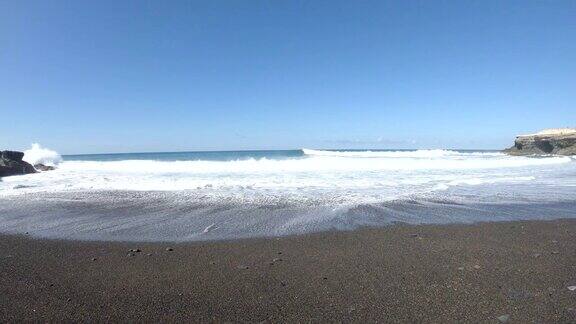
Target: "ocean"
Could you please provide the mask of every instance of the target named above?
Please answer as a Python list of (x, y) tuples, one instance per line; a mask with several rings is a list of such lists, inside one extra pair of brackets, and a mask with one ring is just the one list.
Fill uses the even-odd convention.
[(30, 175), (7, 177), (0, 182), (0, 231), (6, 233), (28, 233), (36, 237), (88, 240), (142, 241), (186, 241), (278, 236), (332, 230), (349, 230), (364, 226), (383, 226), (397, 223), (420, 224), (567, 218), (576, 217), (576, 158), (563, 156), (531, 157), (514, 157), (495, 151), (453, 150), (301, 150), (139, 153), (59, 156), (53, 152), (48, 155), (33, 151), (26, 153), (29, 158), (49, 164), (57, 164), (57, 170)]

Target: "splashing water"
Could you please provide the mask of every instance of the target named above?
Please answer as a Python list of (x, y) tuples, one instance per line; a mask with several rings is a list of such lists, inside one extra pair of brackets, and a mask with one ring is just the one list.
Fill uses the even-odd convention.
[(24, 151), (24, 156), (23, 160), (33, 165), (40, 164), (51, 166), (55, 166), (61, 162), (62, 160), (61, 156), (55, 151), (45, 148), (41, 147), (41, 145), (37, 143), (34, 143), (29, 150)]

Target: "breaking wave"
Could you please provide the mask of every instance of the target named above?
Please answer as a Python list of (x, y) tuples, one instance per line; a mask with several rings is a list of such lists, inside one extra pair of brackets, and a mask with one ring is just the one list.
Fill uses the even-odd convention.
[(24, 156), (23, 160), (33, 165), (39, 164), (43, 164), (49, 166), (55, 166), (62, 161), (62, 157), (55, 151), (45, 148), (41, 147), (41, 145), (37, 143), (34, 143), (29, 150), (24, 151)]

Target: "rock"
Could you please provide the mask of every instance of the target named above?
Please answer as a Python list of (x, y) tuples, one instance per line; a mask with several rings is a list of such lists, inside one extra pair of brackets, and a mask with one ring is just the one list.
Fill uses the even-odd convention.
[(506, 314), (504, 315), (502, 315), (498, 317), (497, 318), (500, 323), (507, 323), (509, 321), (510, 315)]
[(173, 251), (173, 248), (169, 247), (168, 247), (164, 250), (169, 251)]
[(34, 167), (37, 171), (50, 171), (55, 170), (55, 167), (53, 166), (49, 166), (42, 164), (35, 164)]
[(97, 260), (97, 258), (93, 258), (90, 260), (95, 261)]
[(25, 154), (21, 152), (11, 151), (0, 151), (0, 178), (8, 176), (29, 174), (37, 172), (32, 165), (22, 160)]
[(128, 253), (127, 255), (128, 257), (132, 257), (136, 255), (133, 253)]
[(236, 268), (243, 270), (245, 270), (249, 269), (249, 266), (244, 265), (240, 265)]
[(276, 262), (280, 262), (284, 260), (281, 258), (275, 258), (271, 261)]
[(138, 253), (142, 251), (139, 249), (130, 249), (129, 252), (131, 252)]
[(567, 288), (569, 289), (567, 290), (574, 291), (576, 290), (576, 286), (568, 286)]
[(7, 151), (0, 151), (0, 158), (10, 160), (18, 161), (22, 161), (24, 154), (23, 152), (15, 151), (9, 151), (5, 150)]
[(541, 155), (545, 154), (564, 155), (576, 155), (576, 129), (572, 128), (565, 128), (563, 129), (550, 129), (544, 130), (535, 134), (523, 135), (518, 135), (515, 140), (514, 146), (503, 151), (512, 155)]
[(481, 266), (479, 265), (474, 265), (473, 268), (477, 270), (481, 268)]

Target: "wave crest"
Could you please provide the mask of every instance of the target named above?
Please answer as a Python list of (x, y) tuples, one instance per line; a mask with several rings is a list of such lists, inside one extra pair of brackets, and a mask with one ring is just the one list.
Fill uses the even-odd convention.
[(454, 156), (497, 156), (502, 155), (502, 153), (496, 152), (478, 152), (464, 153), (451, 150), (435, 149), (401, 151), (340, 151), (324, 150), (302, 149), (303, 155), (314, 156), (343, 157), (381, 158), (434, 158)]
[(62, 160), (61, 156), (57, 152), (43, 147), (39, 143), (34, 143), (29, 150), (24, 151), (24, 156), (23, 160), (33, 165), (39, 164), (43, 164), (49, 166), (55, 166), (61, 162)]

